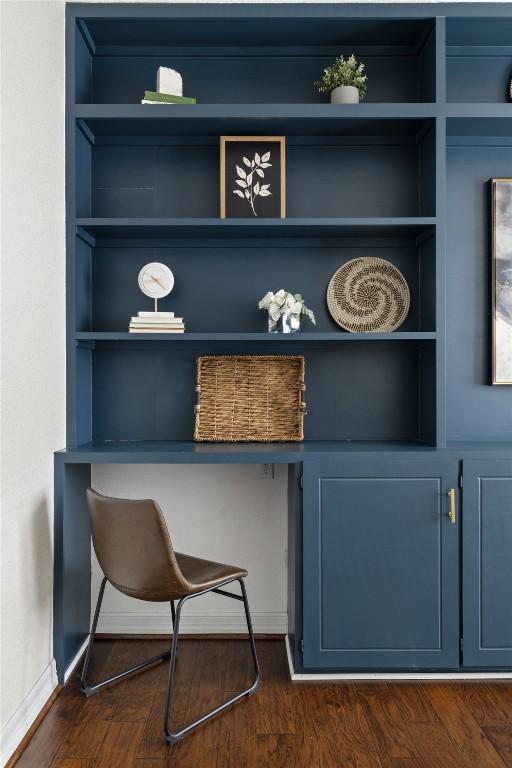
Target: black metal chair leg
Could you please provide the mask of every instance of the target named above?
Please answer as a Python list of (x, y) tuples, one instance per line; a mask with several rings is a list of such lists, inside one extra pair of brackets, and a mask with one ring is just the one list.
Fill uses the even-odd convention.
[(107, 579), (104, 577), (101, 583), (96, 606), (85, 658), (80, 678), (81, 690), (87, 697), (96, 692), (91, 687), (87, 685), (86, 679), (91, 657), (92, 649), (102, 602)]
[[(257, 658), (256, 647), (245, 586), (242, 578), (238, 579), (241, 589), (242, 596), (235, 595), (218, 588), (213, 588), (182, 598), (178, 603), (176, 611), (176, 620), (174, 629), (171, 655), (169, 667), (169, 677), (165, 711), (164, 730), (167, 742), (173, 745), (180, 741), (185, 735), (205, 722), (233, 705), (244, 697), (252, 695), (258, 687), (259, 681), (259, 666)], [(235, 599), (243, 601), (255, 673), (255, 677), (251, 686), (209, 712), (175, 732), (171, 731), (169, 726), (171, 717), (175, 677), (176, 658), (181, 610), (184, 603), (189, 599), (208, 593), (213, 592)]]
[(172, 651), (172, 643), (174, 639), (175, 631), (176, 618), (175, 601), (173, 600), (171, 601), (170, 602), (171, 609), (172, 627), (172, 637), (171, 644), (168, 650), (169, 657)]
[(253, 684), (246, 695), (252, 695), (258, 686), (259, 680), (259, 665), (257, 657), (256, 647), (250, 612), (244, 580), (239, 578), (239, 581), (243, 598), (246, 620), (250, 642), (255, 674), (255, 678)]
[(175, 618), (173, 626), (173, 636), (169, 666), (169, 672), (166, 702), (164, 717), (164, 728), (166, 739), (171, 744), (176, 743), (181, 737), (177, 738), (169, 729), (169, 724), (173, 700), (175, 671), (177, 650), (179, 634), (179, 628), (182, 606), (186, 599), (182, 597), (178, 602), (175, 614)]
[(90, 634), (89, 641), (80, 679), (81, 691), (88, 697), (96, 693), (102, 688), (120, 680), (145, 668), (157, 662), (167, 658), (172, 654), (170, 649), (160, 655), (153, 657), (134, 666), (125, 671), (93, 685), (87, 684), (87, 675), (89, 667), (95, 635), (105, 588), (107, 581), (106, 577), (104, 577), (101, 584), (94, 616)]

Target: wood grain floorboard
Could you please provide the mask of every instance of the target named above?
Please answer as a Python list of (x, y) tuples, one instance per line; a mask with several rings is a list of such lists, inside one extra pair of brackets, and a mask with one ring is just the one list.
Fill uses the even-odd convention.
[(52, 764), (63, 741), (78, 722), (86, 700), (77, 692), (74, 696), (66, 695), (64, 691), (57, 699), (16, 764), (16, 768), (49, 768)]
[[(79, 671), (75, 672), (59, 695), (17, 763), (17, 768), (512, 768), (512, 685), (508, 683), (441, 683), (352, 682), (292, 683), (289, 678), (283, 641), (263, 640), (257, 642), (261, 671), (261, 684), (257, 693), (196, 730), (173, 748), (166, 744), (163, 732), (163, 717), (168, 673), (167, 662), (111, 686), (86, 700), (80, 692)], [(209, 641), (185, 638), (179, 646), (173, 720), (174, 731), (250, 684), (253, 673), (249, 644), (242, 640), (217, 639)], [(102, 640), (96, 645), (91, 667), (91, 680), (99, 680), (168, 647), (168, 638), (153, 640)]]
[(407, 728), (419, 756), (437, 768), (469, 768), (477, 765), (473, 760), (472, 756), (462, 752), (441, 723), (408, 723)]
[(376, 692), (362, 692), (361, 697), (379, 752), (382, 757), (395, 758), (408, 758), (418, 756), (414, 743), (408, 732), (398, 705), (389, 688), (387, 686), (382, 693)]
[(486, 736), (498, 751), (507, 751), (512, 753), (512, 721), (509, 725), (484, 727), (483, 730)]
[[(122, 685), (112, 686), (111, 690), (113, 698), (113, 710), (112, 719), (118, 722), (147, 721), (151, 711), (159, 678), (167, 669), (168, 665), (163, 660), (143, 671), (127, 678)], [(133, 642), (129, 641), (125, 644), (124, 653), (115, 659), (119, 664), (118, 669), (128, 668), (167, 650), (169, 646), (168, 641), (144, 641), (137, 645), (135, 655), (131, 646), (135, 646)]]
[(253, 697), (251, 702), (254, 713), (254, 726), (258, 734), (276, 735), (295, 734), (295, 722), (292, 707), (292, 690), (290, 686), (285, 654), (283, 645), (264, 643), (258, 653), (260, 666), (260, 684), (257, 695)]
[(422, 722), (439, 723), (439, 719), (426, 693), (424, 685), (413, 683), (398, 683), (388, 682), (387, 687), (390, 694), (395, 700), (399, 711), (404, 721), (409, 723)]
[(289, 735), (262, 735), (257, 737), (256, 754), (256, 760), (255, 764), (260, 768), (288, 768), (297, 764), (298, 755), (297, 757), (295, 739)]
[(112, 718), (112, 707), (90, 699), (85, 702), (79, 721), (70, 730), (57, 753), (57, 758), (73, 758), (80, 759), (96, 757), (108, 730), (109, 723)]
[(509, 699), (508, 703), (500, 696), (498, 691), (490, 685), (486, 683), (465, 683), (457, 686), (458, 693), (477, 722), (481, 726), (507, 725), (512, 722), (512, 706)]
[(95, 768), (95, 761), (91, 759), (85, 758), (80, 759), (74, 758), (58, 758), (52, 763), (52, 768)]
[[(359, 698), (356, 688), (352, 683), (334, 684), (327, 683), (314, 689), (302, 688), (304, 717), (312, 717), (320, 750), (321, 764), (341, 764), (350, 768), (361, 765), (381, 768), (377, 745), (362, 702)], [(296, 706), (294, 701), (294, 712)]]
[[(382, 759), (382, 768), (435, 768), (435, 763), (431, 760), (423, 758), (395, 759)], [(458, 768), (454, 764), (453, 768)]]
[(508, 751), (501, 751), (503, 752), (499, 752), (499, 754), (504, 764), (508, 768), (512, 768), (512, 753)]
[[(212, 768), (217, 765), (218, 753), (220, 742), (219, 735), (222, 718), (218, 717), (199, 727), (193, 734), (186, 737), (172, 748), (173, 764), (185, 768), (195, 768), (203, 764)], [(201, 686), (195, 686), (189, 689), (185, 718), (187, 723), (201, 716), (206, 712), (216, 707), (222, 700), (222, 690), (214, 688), (210, 685), (205, 684)]]
[[(258, 738), (254, 724), (254, 716), (255, 706), (254, 697), (250, 697), (229, 709), (219, 718), (219, 743), (220, 749), (218, 750), (216, 768), (259, 768), (257, 757)], [(224, 699), (231, 697), (237, 691), (224, 691)]]
[(450, 737), (458, 748), (459, 760), (471, 761), (479, 768), (503, 768), (504, 763), (480, 727), (465, 703), (458, 690), (458, 685), (443, 684), (429, 685), (428, 694), (434, 708)]
[(115, 722), (111, 722), (103, 742), (101, 752), (95, 762), (95, 768), (113, 768), (117, 766), (125, 768), (134, 768), (138, 747), (144, 728), (144, 724), (140, 722), (131, 722), (125, 723)]
[(486, 736), (496, 749), (502, 760), (508, 767), (512, 768), (512, 718), (511, 721), (511, 725), (482, 727)]

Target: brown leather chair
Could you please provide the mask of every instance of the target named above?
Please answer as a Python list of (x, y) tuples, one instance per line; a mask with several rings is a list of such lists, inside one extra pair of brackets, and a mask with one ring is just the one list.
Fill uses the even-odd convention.
[[(91, 519), (92, 539), (97, 558), (104, 574), (100, 589), (80, 682), (83, 693), (88, 697), (106, 686), (166, 658), (170, 658), (167, 695), (164, 719), (165, 738), (170, 744), (174, 744), (199, 725), (255, 691), (259, 682), (259, 669), (244, 579), (248, 575), (245, 569), (185, 555), (174, 551), (163, 515), (158, 504), (152, 500), (129, 500), (106, 497), (88, 488), (87, 499)], [(243, 601), (254, 666), (255, 677), (250, 687), (176, 732), (170, 728), (180, 618), (183, 605), (188, 599), (210, 592)], [(168, 601), (171, 605), (173, 631), (171, 647), (166, 651), (104, 681), (91, 685), (86, 681), (101, 605), (107, 581), (124, 594), (146, 601), (159, 602)], [(241, 596), (220, 588), (238, 580), (241, 590)]]

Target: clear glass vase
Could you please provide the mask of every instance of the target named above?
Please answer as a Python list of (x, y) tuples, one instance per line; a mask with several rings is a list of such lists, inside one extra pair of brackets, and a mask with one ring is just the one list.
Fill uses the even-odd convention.
[(292, 333), (300, 331), (301, 321), (301, 315), (292, 313), (283, 313), (276, 321), (268, 314), (268, 331), (271, 333)]

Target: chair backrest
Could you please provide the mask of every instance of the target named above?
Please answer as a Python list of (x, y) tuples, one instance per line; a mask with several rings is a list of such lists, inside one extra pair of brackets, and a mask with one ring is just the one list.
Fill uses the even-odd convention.
[(90, 515), (93, 545), (97, 558), (105, 576), (117, 589), (128, 595), (150, 601), (166, 601), (185, 595), (188, 591), (188, 585), (178, 565), (165, 521), (159, 505), (151, 499), (141, 500), (118, 499), (104, 496), (89, 488), (86, 493)]

